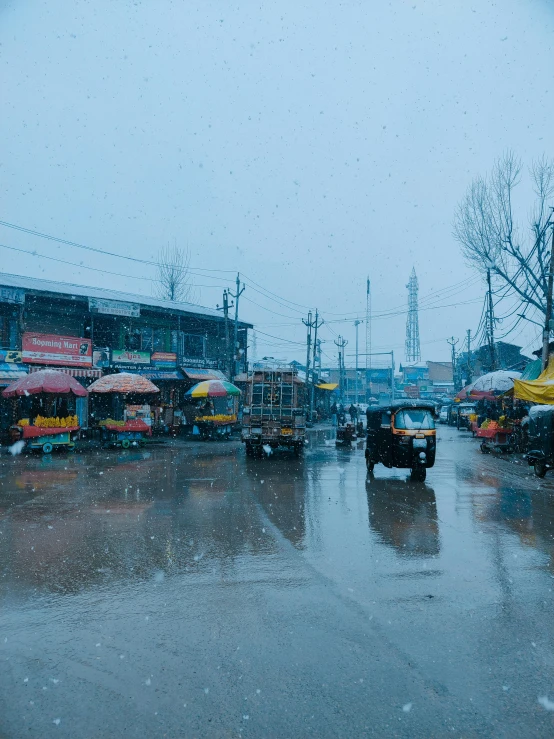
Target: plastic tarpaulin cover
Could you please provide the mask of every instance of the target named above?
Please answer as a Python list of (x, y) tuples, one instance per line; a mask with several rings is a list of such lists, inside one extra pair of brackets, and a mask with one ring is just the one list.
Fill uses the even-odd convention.
[(545, 370), (541, 373), (537, 379), (528, 381), (519, 379), (514, 381), (514, 397), (521, 400), (524, 400), (539, 404), (549, 405), (554, 404), (554, 357), (551, 357)]

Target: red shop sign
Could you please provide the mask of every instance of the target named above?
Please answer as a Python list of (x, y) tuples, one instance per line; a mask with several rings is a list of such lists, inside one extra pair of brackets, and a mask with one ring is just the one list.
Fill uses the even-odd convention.
[(45, 334), (28, 332), (23, 334), (22, 341), (22, 361), (26, 363), (64, 366), (87, 367), (92, 367), (92, 343), (90, 339), (75, 337), (67, 337)]

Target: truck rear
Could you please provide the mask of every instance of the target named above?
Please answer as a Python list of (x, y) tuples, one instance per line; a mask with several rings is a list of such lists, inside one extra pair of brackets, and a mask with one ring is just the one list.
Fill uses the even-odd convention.
[(243, 416), (242, 439), (246, 447), (246, 454), (251, 457), (261, 453), (264, 445), (276, 449), (280, 447), (289, 448), (298, 456), (304, 447), (306, 431), (306, 396), (305, 383), (298, 378), (296, 370), (286, 369), (255, 369), (248, 378)]

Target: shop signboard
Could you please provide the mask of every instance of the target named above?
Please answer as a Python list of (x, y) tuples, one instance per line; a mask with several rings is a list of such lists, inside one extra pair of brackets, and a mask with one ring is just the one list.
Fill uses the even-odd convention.
[(22, 359), (24, 363), (64, 366), (71, 367), (92, 367), (92, 344), (91, 339), (75, 337), (68, 337), (28, 332), (23, 334), (22, 341)]
[(153, 366), (160, 369), (169, 368), (175, 368), (177, 363), (177, 354), (172, 352), (154, 352), (151, 356), (151, 362)]
[(121, 366), (130, 369), (130, 365), (137, 366), (141, 366), (150, 365), (150, 352), (119, 350), (112, 349), (111, 354), (111, 362), (113, 366), (117, 367)]
[(0, 303), (24, 304), (25, 300), (25, 291), (17, 288), (7, 287), (0, 287)]
[(140, 317), (140, 305), (138, 304), (99, 298), (89, 298), (89, 309), (91, 313), (109, 315), (132, 317)]
[(5, 349), (7, 350), (0, 350), (0, 363), (22, 363), (22, 352), (17, 350)]
[(191, 358), (183, 356), (179, 357), (179, 366), (186, 367), (202, 368), (213, 369), (218, 369), (218, 360), (213, 360), (202, 358)]

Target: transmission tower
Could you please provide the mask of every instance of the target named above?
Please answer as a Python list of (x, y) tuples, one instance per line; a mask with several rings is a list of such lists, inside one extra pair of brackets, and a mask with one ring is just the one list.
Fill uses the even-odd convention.
[(414, 267), (413, 267), (407, 287), (409, 292), (408, 305), (408, 312), (406, 328), (405, 356), (406, 362), (417, 362), (421, 360), (419, 329), (418, 310), (418, 282)]

